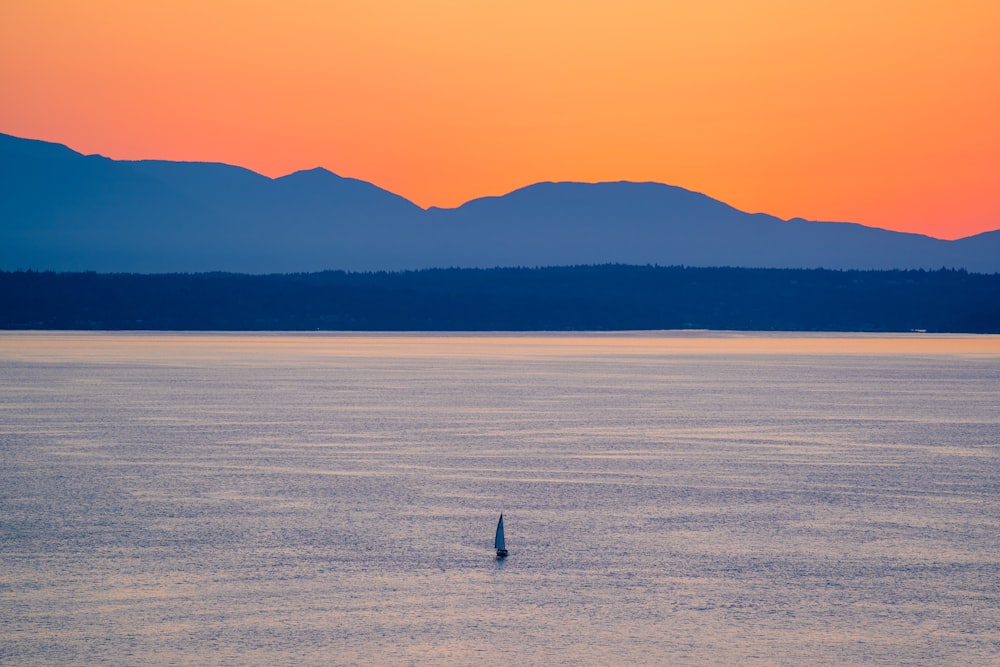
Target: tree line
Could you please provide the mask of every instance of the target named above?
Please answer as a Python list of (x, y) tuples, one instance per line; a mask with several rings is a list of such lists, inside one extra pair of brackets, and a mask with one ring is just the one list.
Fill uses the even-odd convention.
[(595, 331), (681, 329), (892, 332), (905, 331), (1000, 333), (1000, 274), (975, 274), (960, 270), (853, 271), (601, 265), (539, 268), (442, 269), (393, 272), (327, 272), (259, 275), (220, 273), (179, 274), (69, 273), (0, 270), (0, 329), (130, 330), (221, 330), (468, 331)]

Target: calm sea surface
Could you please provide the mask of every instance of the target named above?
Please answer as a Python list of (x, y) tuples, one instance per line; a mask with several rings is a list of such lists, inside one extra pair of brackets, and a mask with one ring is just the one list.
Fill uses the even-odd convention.
[[(4, 665), (866, 665), (1000, 665), (1000, 338), (985, 336), (836, 336), (700, 333), (596, 335), (303, 335), (6, 333), (0, 335), (0, 658)], [(503, 510), (510, 558), (498, 563), (492, 553), (493, 529)]]

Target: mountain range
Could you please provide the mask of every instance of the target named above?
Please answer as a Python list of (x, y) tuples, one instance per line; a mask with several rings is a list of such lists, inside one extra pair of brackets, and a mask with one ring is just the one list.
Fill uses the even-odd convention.
[(191, 272), (286, 273), (328, 270), (389, 271), (442, 267), (554, 266), (604, 264), (852, 269), (960, 269), (980, 273), (1000, 273), (1000, 230), (951, 241), (839, 222), (817, 222), (746, 213), (702, 194), (660, 183), (537, 183), (502, 196), (476, 199), (452, 209), (424, 208), (365, 181), (342, 177), (319, 167), (273, 179), (242, 168), (223, 164), (158, 161), (125, 161), (80, 154), (63, 145), (0, 134), (0, 269), (156, 273)]

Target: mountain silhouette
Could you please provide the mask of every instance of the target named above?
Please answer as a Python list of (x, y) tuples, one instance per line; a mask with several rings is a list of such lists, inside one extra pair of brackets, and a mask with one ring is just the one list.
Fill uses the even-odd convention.
[(448, 267), (547, 266), (605, 263), (786, 268), (874, 269), (956, 268), (985, 273), (1000, 273), (1000, 230), (952, 242), (838, 222), (816, 222), (745, 213), (702, 194), (659, 183), (538, 183), (501, 196), (476, 199), (454, 209), (423, 208), (374, 185), (317, 168), (272, 179), (243, 168), (221, 164), (160, 161), (118, 161), (95, 155), (85, 156), (62, 145), (0, 134), (0, 269), (157, 273), (221, 271), (252, 273), (305, 272), (333, 269), (368, 271)]

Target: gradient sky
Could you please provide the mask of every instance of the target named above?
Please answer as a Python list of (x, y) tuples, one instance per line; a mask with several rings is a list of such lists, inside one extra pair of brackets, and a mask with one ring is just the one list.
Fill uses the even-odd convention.
[(275, 176), (316, 166), (372, 182), (423, 205), (454, 206), (477, 196), (498, 195), (539, 180), (655, 180), (700, 191), (747, 211), (842, 221), (953, 238), (1000, 228), (1000, 8), (998, 0), (698, 0), (507, 0), (503, 3), (441, 0), (168, 0), (0, 0), (0, 132), (64, 143), (78, 151), (117, 158), (221, 161)]

